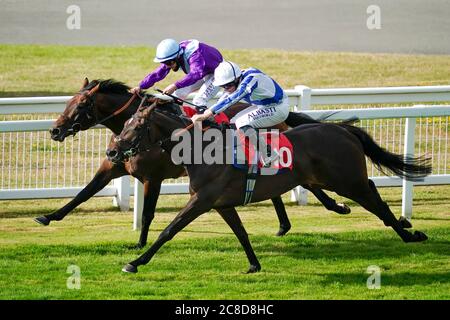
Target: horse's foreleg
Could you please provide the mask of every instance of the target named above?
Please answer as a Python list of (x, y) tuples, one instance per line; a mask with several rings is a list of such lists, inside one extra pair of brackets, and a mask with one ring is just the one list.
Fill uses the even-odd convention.
[(137, 245), (138, 248), (142, 248), (146, 245), (148, 236), (149, 228), (151, 223), (154, 218), (155, 209), (160, 193), (161, 185), (162, 181), (157, 179), (151, 181), (147, 180), (144, 183), (144, 203), (142, 215), (142, 226), (139, 241)]
[(323, 190), (309, 186), (304, 185), (304, 188), (312, 192), (320, 202), (324, 205), (327, 210), (333, 211), (339, 214), (349, 214), (351, 211), (349, 207), (345, 204), (341, 203), (336, 203), (336, 201), (328, 196)]
[(74, 199), (73, 199), (63, 207), (56, 211), (48, 215), (41, 216), (34, 219), (37, 222), (44, 225), (48, 225), (52, 220), (58, 221), (62, 220), (66, 215), (79, 205), (89, 199), (102, 189), (113, 179), (127, 174), (127, 173), (122, 165), (115, 165), (106, 159), (105, 159), (94, 177), (86, 187), (76, 195)]
[(225, 221), (231, 228), (243, 247), (250, 263), (250, 267), (247, 273), (252, 273), (260, 271), (261, 267), (259, 262), (250, 243), (247, 232), (246, 231), (235, 209), (236, 208), (229, 208), (223, 209), (216, 209)]
[(287, 215), (284, 204), (282, 201), (281, 196), (279, 196), (271, 199), (272, 202), (275, 208), (279, 221), (279, 231), (275, 234), (278, 236), (282, 236), (286, 234), (290, 229), (291, 228), (291, 224)]
[(147, 264), (163, 244), (170, 240), (181, 230), (200, 215), (210, 210), (211, 206), (203, 201), (199, 200), (197, 196), (193, 195), (191, 198), (185, 208), (183, 208), (170, 224), (164, 229), (157, 239), (148, 250), (137, 259), (124, 266), (125, 267), (121, 270), (125, 272), (136, 273), (138, 270), (138, 266)]

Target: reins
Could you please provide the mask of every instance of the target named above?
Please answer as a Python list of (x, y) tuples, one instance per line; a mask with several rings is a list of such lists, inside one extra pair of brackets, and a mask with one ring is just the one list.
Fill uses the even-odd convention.
[[(138, 150), (141, 151), (149, 151), (151, 147), (155, 146), (156, 145), (162, 147), (163, 144), (168, 141), (172, 139), (172, 135), (171, 136), (164, 139), (159, 140), (151, 144), (144, 150)], [(183, 128), (182, 128), (176, 133), (173, 136), (176, 137), (180, 136), (180, 135), (189, 130), (194, 126), (194, 123), (192, 123), (187, 126)], [(211, 128), (208, 126), (203, 128), (202, 129), (202, 133)]]
[(133, 93), (132, 97), (120, 108), (115, 111), (111, 114), (103, 119), (97, 122), (95, 125), (101, 124), (115, 116), (119, 114), (129, 107), (134, 100), (136, 99), (137, 95), (136, 93)]
[[(128, 157), (136, 155), (137, 153), (150, 151), (152, 147), (157, 146), (163, 148), (164, 152), (163, 144), (172, 139), (172, 133), (170, 136), (165, 138), (166, 139), (161, 139), (155, 142), (148, 145), (144, 148), (140, 148), (140, 139), (141, 141), (143, 136), (139, 137), (139, 141), (137, 145), (124, 152), (124, 155), (127, 155)], [(187, 131), (191, 129), (194, 125), (194, 123), (192, 123), (187, 126), (183, 128), (181, 128), (178, 132), (174, 134), (174, 137), (177, 137)], [(202, 132), (204, 132), (209, 129), (210, 129), (210, 126), (205, 126), (207, 127), (202, 128)], [(141, 107), (146, 99), (145, 95), (141, 102)], [(146, 128), (147, 134), (149, 134), (149, 125), (147, 125)]]

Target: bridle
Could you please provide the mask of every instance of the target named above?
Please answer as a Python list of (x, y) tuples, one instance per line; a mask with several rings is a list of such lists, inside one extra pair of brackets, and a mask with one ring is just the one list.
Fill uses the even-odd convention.
[[(73, 120), (73, 123), (71, 127), (68, 131), (74, 135), (81, 130), (81, 123), (77, 121), (83, 113), (88, 120), (93, 120), (89, 127), (93, 127), (97, 125), (101, 124), (114, 117), (118, 115), (129, 107), (138, 96), (137, 92), (133, 94), (130, 99), (122, 106), (111, 114), (99, 120), (98, 114), (95, 110), (94, 106), (95, 100), (92, 96), (88, 94), (84, 94), (86, 101), (82, 105), (78, 104), (76, 108), (79, 112), (78, 113)], [(59, 115), (67, 122), (70, 118), (63, 114)]]
[[(137, 134), (135, 138), (130, 142), (130, 148), (122, 153), (128, 159), (137, 155), (138, 153), (150, 151), (153, 147), (157, 147), (161, 148), (166, 152), (165, 144), (172, 139), (172, 135), (163, 139), (160, 139), (144, 147), (140, 145), (146, 133), (149, 141), (151, 141), (150, 130), (150, 118), (145, 119), (143, 124), (138, 126), (133, 129)], [(191, 129), (195, 125), (192, 123), (181, 129), (174, 136), (178, 136)], [(211, 127), (208, 126), (201, 129), (203, 133)], [(115, 137), (117, 142), (121, 140), (120, 137)], [(184, 123), (186, 119), (180, 118)], [(133, 118), (136, 116), (134, 114)], [(142, 132), (145, 130), (145, 133)]]

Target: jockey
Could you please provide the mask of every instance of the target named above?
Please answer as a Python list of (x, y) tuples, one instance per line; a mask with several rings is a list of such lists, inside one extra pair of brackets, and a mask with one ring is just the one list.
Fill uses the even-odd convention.
[(221, 53), (215, 48), (195, 40), (186, 40), (179, 43), (172, 39), (165, 39), (158, 44), (154, 61), (162, 64), (159, 67), (144, 78), (140, 83), (138, 87), (131, 89), (132, 93), (138, 92), (142, 89), (147, 89), (165, 78), (171, 70), (176, 72), (181, 68), (186, 75), (185, 77), (166, 87), (163, 91), (164, 94), (172, 94), (179, 98), (184, 100), (191, 92), (198, 91), (193, 100), (193, 104), (205, 107), (210, 99), (216, 95), (220, 88), (213, 85), (214, 75), (214, 71), (219, 64), (223, 59)]
[[(289, 107), (288, 98), (281, 87), (271, 78), (256, 68), (251, 68), (241, 71), (238, 65), (229, 61), (222, 61), (215, 71), (213, 85), (224, 88), (224, 93), (216, 104), (210, 107), (207, 111), (200, 115), (195, 115), (191, 118), (193, 122), (205, 120), (211, 116), (223, 111), (240, 100), (244, 100), (251, 105), (240, 112), (231, 120), (241, 132), (256, 141), (256, 128), (267, 128), (278, 124), (286, 120), (289, 114)], [(276, 152), (270, 152), (270, 146), (260, 137), (261, 145), (269, 151), (267, 153), (263, 152), (262, 162), (263, 166), (268, 166), (272, 162), (276, 160), (279, 156)]]

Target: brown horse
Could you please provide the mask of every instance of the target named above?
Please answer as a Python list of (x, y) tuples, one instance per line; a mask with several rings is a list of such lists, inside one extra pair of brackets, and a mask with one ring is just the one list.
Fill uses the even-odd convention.
[[(139, 155), (129, 162), (120, 162), (114, 163), (105, 159), (89, 184), (67, 204), (58, 210), (50, 214), (38, 217), (34, 220), (41, 224), (47, 225), (52, 221), (60, 221), (77, 206), (89, 199), (106, 186), (113, 179), (126, 175), (132, 175), (144, 183), (144, 205), (142, 219), (142, 227), (137, 247), (144, 247), (147, 241), (148, 231), (153, 219), (156, 205), (160, 192), (162, 181), (169, 178), (177, 178), (186, 174), (185, 170), (182, 166), (173, 164), (168, 154), (158, 146), (154, 146), (150, 150)], [(86, 78), (80, 92), (67, 102), (66, 108), (56, 121), (50, 131), (52, 139), (56, 141), (63, 141), (67, 136), (74, 135), (81, 130), (86, 130), (101, 122), (117, 135), (122, 131), (125, 122), (136, 112), (139, 105), (139, 99), (134, 99), (127, 108), (119, 110), (133, 98), (129, 91), (129, 87), (119, 82), (111, 80), (96, 80), (89, 82)], [(281, 197), (274, 197), (272, 201), (275, 207), (280, 224), (278, 235), (283, 235), (288, 232), (291, 226), (284, 207)], [(321, 190), (310, 189), (327, 208), (341, 214), (349, 213), (350, 209), (346, 205), (338, 204)], [(292, 125), (313, 122), (296, 114), (292, 114)], [(171, 103), (164, 106), (176, 113), (180, 106)], [(230, 117), (243, 108), (239, 107), (230, 110)]]
[[(385, 225), (393, 228), (404, 242), (415, 242), (427, 240), (427, 236), (418, 230), (413, 233), (406, 230), (381, 198), (373, 182), (368, 179), (365, 156), (369, 157), (376, 166), (386, 169), (401, 177), (411, 180), (420, 180), (431, 172), (430, 159), (407, 157), (391, 153), (381, 147), (362, 129), (346, 124), (327, 124), (308, 124), (294, 128), (284, 133), (293, 144), (293, 170), (274, 176), (258, 175), (252, 202), (259, 202), (282, 194), (298, 185), (305, 185), (315, 188), (326, 189), (353, 200), (381, 219)], [(259, 271), (261, 267), (249, 241), (248, 236), (234, 208), (243, 204), (245, 192), (245, 173), (235, 169), (231, 164), (185, 164), (190, 180), (191, 198), (187, 204), (164, 230), (150, 248), (138, 258), (125, 266), (122, 271), (136, 273), (139, 265), (147, 264), (163, 244), (171, 239), (181, 230), (200, 215), (215, 208), (231, 228), (243, 246), (250, 264), (249, 272)], [(171, 139), (172, 133), (178, 129), (186, 128), (189, 121), (173, 114), (155, 109), (153, 105), (143, 112), (138, 112), (124, 128), (117, 141), (118, 151), (127, 155), (132, 150), (144, 149), (153, 145), (161, 145), (169, 154), (177, 143)], [(202, 142), (202, 151), (211, 142)]]

